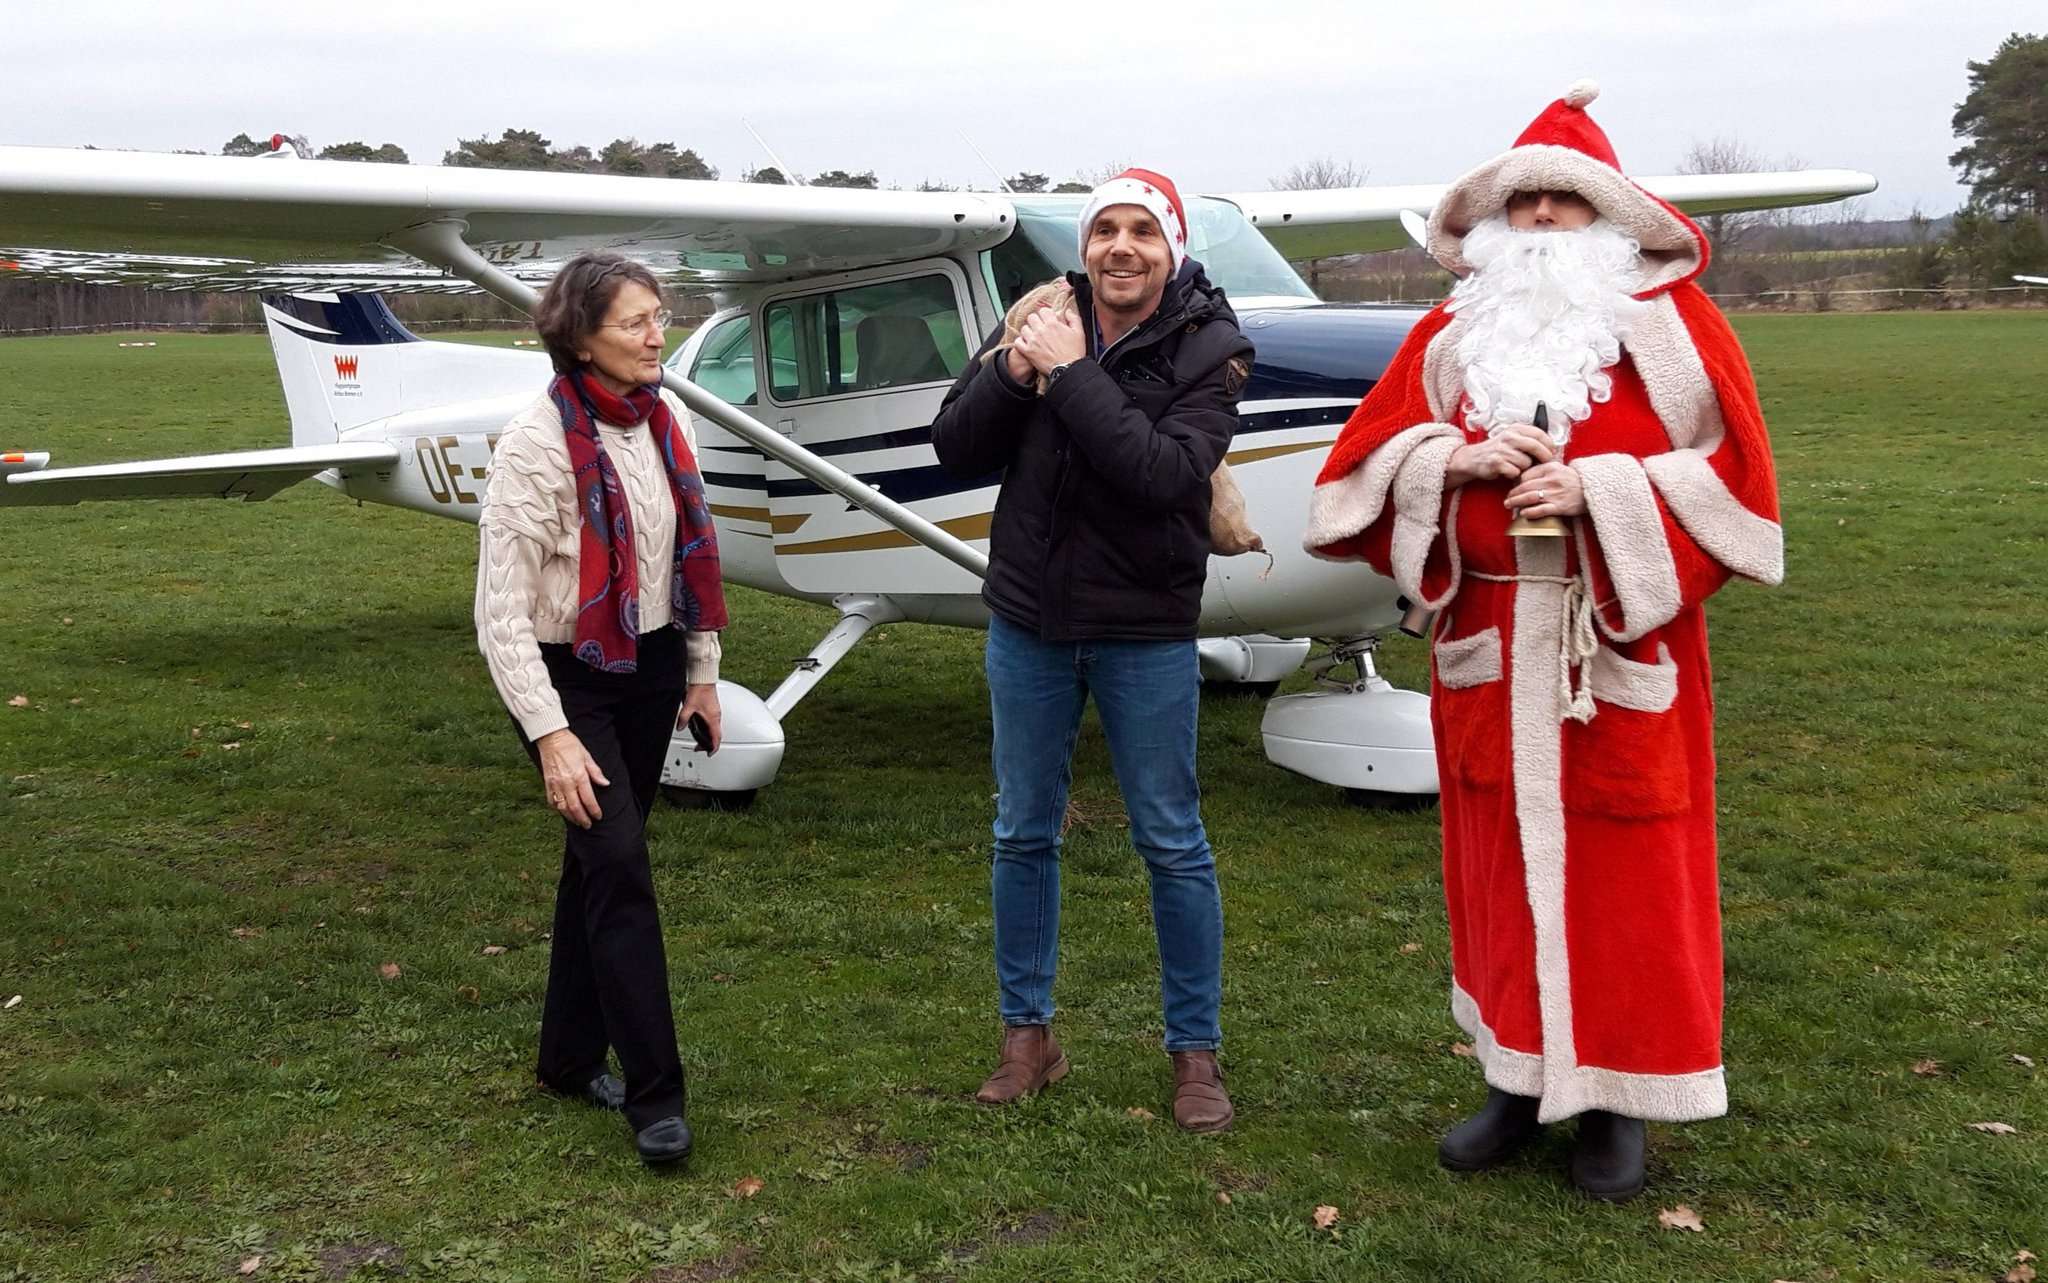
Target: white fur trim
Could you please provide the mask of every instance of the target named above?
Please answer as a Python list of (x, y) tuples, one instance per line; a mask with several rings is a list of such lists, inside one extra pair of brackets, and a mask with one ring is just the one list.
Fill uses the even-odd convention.
[[(1580, 1064), (1575, 1040), (1570, 960), (1565, 915), (1565, 819), (1562, 804), (1562, 744), (1556, 662), (1560, 641), (1564, 585), (1525, 579), (1515, 585), (1510, 675), (1510, 723), (1515, 811), (1521, 839), (1527, 897), (1534, 925), (1537, 980), (1543, 1041), (1539, 1120), (1548, 1124), (1593, 1108), (1642, 1119), (1672, 1122), (1711, 1118), (1727, 1112), (1723, 1068), (1671, 1075), (1630, 1073)], [(1517, 573), (1521, 576), (1562, 579), (1565, 549), (1556, 540), (1516, 539)], [(1527, 1072), (1520, 1066), (1502, 1073)]]
[(1771, 586), (1782, 582), (1784, 573), (1783, 533), (1780, 525), (1746, 507), (1730, 492), (1705, 455), (1696, 450), (1677, 450), (1643, 459), (1642, 467), (1681, 527), (1714, 559), (1734, 573)]
[(1431, 339), (1425, 349), (1422, 373), (1425, 397), (1434, 419), (1441, 423), (1463, 425), (1464, 371), (1457, 358), (1458, 346), (1472, 322), (1468, 316), (1453, 314), (1451, 321)]
[(1726, 434), (1718, 397), (1674, 300), (1666, 293), (1649, 300), (1649, 308), (1638, 317), (1623, 343), (1643, 380), (1654, 411), (1663, 425), (1673, 449), (1697, 448), (1711, 451)]
[(1387, 503), (1401, 467), (1411, 452), (1426, 442), (1437, 439), (1463, 440), (1462, 431), (1445, 423), (1424, 423), (1404, 430), (1376, 448), (1359, 466), (1346, 475), (1323, 483), (1313, 488), (1303, 542), (1306, 550), (1315, 555), (1321, 547), (1361, 533), (1378, 519)]
[(1499, 681), (1503, 675), (1501, 634), (1497, 627), (1490, 627), (1466, 637), (1437, 641), (1434, 645), (1437, 680), (1447, 689), (1462, 689)]
[[(1623, 620), (1619, 629), (1609, 628), (1602, 612), (1595, 612), (1603, 632), (1621, 642), (1637, 639), (1673, 620), (1683, 604), (1675, 563), (1656, 499), (1643, 463), (1629, 454), (1611, 453), (1578, 458), (1569, 465), (1581, 478), (1588, 516), (1599, 539), (1604, 562), (1614, 585)], [(1590, 559), (1583, 525), (1576, 531), (1581, 559)]]
[(1475, 1055), (1480, 1063), (1485, 1081), (1491, 1086), (1520, 1096), (1539, 1097), (1543, 1092), (1543, 1057), (1538, 1054), (1506, 1048), (1481, 1018), (1476, 1001), (1453, 980), (1451, 1010), (1454, 1021), (1473, 1040)]
[(1657, 660), (1653, 664), (1632, 660), (1605, 646), (1596, 650), (1589, 664), (1588, 686), (1595, 698), (1623, 708), (1650, 713), (1665, 713), (1675, 704), (1678, 694), (1678, 667), (1666, 644), (1660, 641), (1657, 645)]
[(1513, 192), (1529, 190), (1564, 190), (1578, 193), (1592, 203), (1600, 215), (1642, 244), (1644, 262), (1643, 292), (1663, 288), (1696, 272), (1704, 257), (1704, 242), (1685, 218), (1672, 212), (1614, 168), (1575, 149), (1555, 144), (1530, 144), (1514, 147), (1469, 171), (1448, 187), (1428, 219), (1428, 248), (1434, 259), (1461, 278), (1473, 269), (1460, 252), (1464, 236), (1483, 219), (1503, 209)]
[(1436, 436), (1415, 446), (1397, 469), (1392, 488), (1395, 522), (1390, 551), (1394, 580), (1412, 600), (1431, 610), (1441, 610), (1457, 592), (1458, 582), (1454, 537), (1448, 541), (1453, 551), (1453, 570), (1444, 592), (1433, 600), (1424, 592), (1423, 581), (1430, 550), (1443, 530), (1445, 477), (1449, 458), (1463, 443), (1462, 433), (1454, 437)]
[(1597, 99), (1600, 93), (1600, 86), (1594, 79), (1582, 78), (1572, 83), (1566, 90), (1562, 97), (1567, 105), (1582, 109)]

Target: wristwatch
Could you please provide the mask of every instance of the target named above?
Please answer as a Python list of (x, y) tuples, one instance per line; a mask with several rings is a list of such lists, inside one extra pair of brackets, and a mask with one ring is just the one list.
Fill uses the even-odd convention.
[(1046, 376), (1047, 381), (1046, 385), (1048, 392), (1072, 366), (1073, 362), (1064, 362), (1056, 365), (1049, 370)]

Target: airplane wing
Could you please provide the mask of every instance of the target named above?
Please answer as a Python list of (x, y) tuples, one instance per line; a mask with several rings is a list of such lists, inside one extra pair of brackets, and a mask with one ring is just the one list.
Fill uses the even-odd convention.
[(542, 285), (569, 256), (589, 249), (616, 249), (680, 284), (787, 280), (995, 244), (1010, 232), (1015, 214), (1007, 198), (988, 194), (884, 192), (758, 184), (324, 161), (258, 165), (236, 158), (32, 147), (0, 147), (0, 280), (16, 273), (40, 279), (207, 290), (474, 291), (469, 282), (425, 266), (390, 243), (411, 226), (454, 220), (464, 240), (489, 262), (520, 280)]
[(47, 469), (48, 454), (0, 456), (0, 506), (72, 505), (87, 500), (144, 498), (211, 497), (260, 501), (291, 485), (329, 469), (393, 467), (399, 458), (397, 447), (383, 442), (290, 447), (57, 469)]
[[(1427, 215), (1447, 188), (1447, 184), (1226, 194), (1289, 260), (1298, 260), (1403, 248), (1412, 244), (1399, 221), (1404, 211)], [(1850, 170), (1804, 170), (1779, 172), (1638, 177), (1634, 182), (1693, 216), (1824, 203), (1869, 193), (1878, 186), (1874, 176)]]
[(2048, 285), (2048, 277), (2015, 274), (2013, 279), (2018, 282), (2030, 285)]

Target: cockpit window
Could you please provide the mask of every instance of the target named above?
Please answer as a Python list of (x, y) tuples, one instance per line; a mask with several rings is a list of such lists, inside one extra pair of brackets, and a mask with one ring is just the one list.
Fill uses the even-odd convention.
[[(1308, 286), (1234, 204), (1207, 196), (1188, 200), (1190, 256), (1201, 261), (1210, 280), (1234, 297), (1316, 297)], [(1077, 223), (1088, 198), (1084, 196), (1014, 197), (1018, 231), (988, 253), (1000, 305), (1007, 309), (1026, 291), (1060, 273), (1080, 269)]]

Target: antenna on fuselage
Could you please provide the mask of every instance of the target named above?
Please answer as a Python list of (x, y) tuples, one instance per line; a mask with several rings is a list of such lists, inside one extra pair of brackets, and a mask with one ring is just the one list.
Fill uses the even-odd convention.
[(807, 181), (790, 168), (774, 151), (760, 134), (745, 118), (741, 118), (741, 122), (788, 182), (794, 185), (808, 185)]
[(959, 137), (975, 154), (994, 177), (1000, 189), (1007, 194), (1014, 194), (1014, 190), (996, 167), (982, 151), (968, 136), (963, 130), (955, 130)]

